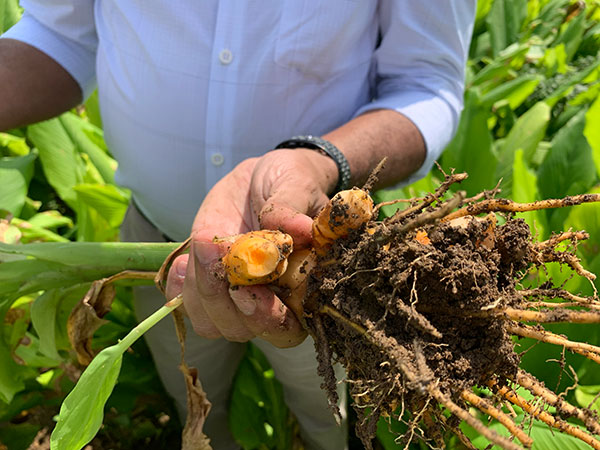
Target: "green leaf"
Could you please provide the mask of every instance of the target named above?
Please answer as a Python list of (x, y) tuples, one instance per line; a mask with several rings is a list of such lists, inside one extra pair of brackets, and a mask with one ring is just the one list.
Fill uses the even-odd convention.
[(58, 305), (61, 299), (61, 290), (57, 289), (50, 289), (41, 295), (32, 303), (31, 310), (31, 319), (36, 332), (39, 337), (40, 344), (39, 351), (43, 354), (51, 358), (60, 359), (56, 346), (56, 314)]
[(73, 187), (80, 201), (98, 212), (99, 215), (112, 227), (117, 228), (121, 224), (129, 204), (129, 196), (121, 189), (113, 185), (81, 184)]
[(497, 182), (494, 175), (496, 163), (496, 158), (492, 151), (492, 138), (487, 125), (489, 113), (486, 107), (481, 105), (480, 98), (475, 90), (469, 90), (465, 96), (465, 106), (459, 124), (457, 134), (445, 150), (442, 159), (442, 166), (447, 172), (453, 168), (460, 172), (466, 172), (470, 175), (461, 185), (461, 189), (466, 190), (469, 195), (473, 195), (485, 189), (492, 189)]
[(598, 173), (600, 173), (600, 100), (599, 96), (593, 103), (585, 115), (585, 125), (583, 133), (592, 149), (593, 160)]
[(0, 34), (4, 33), (7, 30), (15, 24), (20, 18), (22, 9), (19, 6), (18, 0), (2, 0), (0, 3)]
[[(512, 199), (517, 202), (532, 202), (537, 200), (537, 177), (529, 168), (525, 160), (523, 150), (520, 149), (515, 152), (512, 174)], [(543, 226), (540, 219), (541, 216), (535, 211), (522, 214), (522, 216), (527, 223), (534, 234), (543, 235)]]
[(23, 175), (28, 186), (32, 178), (34, 173), (34, 163), (37, 157), (37, 153), (31, 152), (24, 156), (1, 158), (0, 161), (0, 168), (11, 169), (15, 169), (20, 171)]
[(61, 227), (72, 227), (73, 223), (72, 219), (66, 216), (61, 215), (58, 211), (54, 210), (48, 210), (34, 215), (27, 220), (31, 225), (42, 228), (49, 229), (55, 229)]
[(61, 358), (58, 356), (54, 359), (40, 353), (40, 342), (38, 338), (32, 334), (27, 332), (24, 336), (26, 339), (22, 340), (20, 344), (16, 348), (14, 353), (18, 357), (29, 367), (40, 368), (44, 368), (57, 367), (61, 362)]
[[(583, 133), (585, 121), (585, 111), (582, 110), (558, 132), (552, 141), (552, 146), (547, 156), (538, 171), (538, 186), (541, 198), (558, 198), (568, 195), (574, 195), (583, 193), (590, 189), (598, 177), (592, 156), (592, 152)], [(561, 210), (546, 210), (550, 231), (557, 231), (562, 229), (564, 220), (570, 212), (566, 209)]]
[(230, 428), (237, 442), (245, 449), (270, 448), (280, 450), (291, 449), (292, 435), (290, 431), (289, 412), (284, 400), (281, 384), (275, 379), (273, 371), (264, 354), (255, 345), (249, 345), (246, 354), (239, 367), (234, 380), (229, 416)]
[(553, 45), (555, 46), (564, 44), (567, 61), (571, 61), (581, 43), (586, 27), (586, 15), (584, 11), (581, 11), (575, 18), (568, 22), (559, 35)]
[(10, 211), (13, 215), (18, 216), (24, 206), (27, 193), (27, 182), (24, 176), (19, 170), (0, 167), (0, 185), (3, 187), (0, 190), (0, 209), (4, 209)]
[(178, 296), (152, 314), (138, 325), (117, 344), (106, 348), (99, 353), (84, 372), (76, 385), (66, 398), (61, 406), (57, 424), (51, 436), (51, 450), (79, 450), (93, 438), (102, 424), (104, 407), (117, 381), (121, 366), (123, 355), (134, 342), (153, 326), (182, 304), (182, 297)]
[(527, 1), (523, 0), (495, 0), (487, 16), (486, 22), (490, 33), (493, 54), (496, 55), (502, 50), (518, 40), (524, 21), (527, 15)]
[(503, 179), (502, 189), (505, 196), (510, 196), (513, 176), (512, 172), (515, 153), (519, 149), (523, 151), (524, 162), (529, 165), (538, 146), (544, 137), (549, 121), (551, 108), (545, 102), (538, 102), (518, 119), (511, 130), (498, 149), (497, 153), (499, 162), (496, 172), (496, 179)]
[(10, 448), (12, 450), (27, 450), (31, 448), (37, 434), (43, 426), (32, 424), (25, 422), (26, 423), (14, 424), (10, 423), (10, 426), (0, 428), (0, 442), (6, 445), (6, 448)]
[(486, 108), (490, 108), (500, 101), (507, 101), (513, 110), (517, 108), (529, 97), (543, 78), (542, 76), (533, 74), (534, 75), (524, 75), (510, 81), (504, 83), (492, 89), (483, 95), (482, 100), (482, 105)]
[(25, 387), (22, 376), (23, 370), (23, 366), (19, 366), (12, 358), (10, 350), (3, 339), (0, 339), (0, 400), (6, 403), (10, 403), (16, 393), (24, 389)]
[(107, 183), (114, 184), (114, 174), (116, 167), (116, 161), (109, 156), (104, 149), (96, 144), (90, 137), (94, 135), (102, 136), (102, 131), (90, 123), (72, 113), (68, 113), (60, 116), (59, 120), (78, 150), (88, 155), (94, 166), (96, 167), (102, 178)]
[(9, 156), (27, 156), (30, 152), (29, 146), (27, 144), (25, 138), (2, 132), (0, 132), (0, 147), (3, 147), (7, 152)]
[(550, 77), (556, 73), (565, 74), (568, 68), (567, 61), (567, 55), (564, 44), (557, 45), (559, 46), (546, 49), (542, 62), (546, 69), (546, 76)]
[(58, 234), (44, 228), (36, 226), (27, 221), (15, 218), (10, 223), (17, 226), (21, 234), (20, 242), (24, 243), (35, 242), (69, 242), (69, 240)]
[(56, 118), (29, 126), (27, 132), (28, 137), (34, 144), (38, 150), (44, 173), (48, 182), (56, 191), (62, 200), (74, 210), (77, 206), (77, 197), (72, 188), (76, 185), (82, 183), (85, 170), (84, 164), (76, 149), (75, 145), (58, 118)]
[[(600, 253), (600, 204), (596, 203), (589, 203), (576, 206), (570, 209), (568, 216), (565, 221), (565, 229), (586, 230), (590, 235), (590, 239), (581, 242), (578, 246), (578, 255), (583, 258), (585, 267), (595, 273), (600, 274), (599, 270), (600, 266), (597, 265), (599, 261), (598, 257)], [(600, 193), (600, 187), (597, 187), (588, 193), (596, 194)]]
[(100, 113), (99, 101), (98, 96), (98, 92), (99, 91), (95, 90), (85, 103), (85, 112), (90, 123), (99, 129), (103, 128), (102, 127), (102, 121)]
[(62, 450), (80, 450), (95, 436), (102, 423), (104, 406), (114, 387), (120, 371), (123, 350), (117, 345), (105, 349), (96, 356), (82, 375), (77, 384), (61, 405), (58, 422), (51, 436), (51, 449)]
[(261, 443), (267, 445), (271, 439), (266, 433), (264, 425), (267, 421), (264, 406), (264, 396), (261, 395), (258, 387), (255, 381), (255, 375), (251, 363), (245, 358), (239, 365), (231, 396), (231, 400), (229, 418), (229, 424), (231, 432), (238, 443), (245, 449), (257, 449)]
[(565, 9), (569, 4), (569, 0), (551, 0), (546, 2), (535, 21), (534, 22), (535, 27), (533, 31), (535, 35), (543, 39), (552, 38), (556, 33), (564, 19), (566, 10)]
[(505, 49), (492, 61), (474, 75), (470, 82), (472, 86), (480, 85), (488, 81), (493, 81), (494, 85), (504, 82), (509, 74), (514, 75), (513, 65), (518, 61), (525, 57), (530, 49), (529, 45), (525, 44), (513, 44)]
[(598, 395), (600, 392), (600, 385), (594, 385), (590, 386), (578, 385), (575, 391), (575, 397), (577, 401), (580, 406), (585, 408), (589, 408), (596, 411), (600, 413), (600, 399)]

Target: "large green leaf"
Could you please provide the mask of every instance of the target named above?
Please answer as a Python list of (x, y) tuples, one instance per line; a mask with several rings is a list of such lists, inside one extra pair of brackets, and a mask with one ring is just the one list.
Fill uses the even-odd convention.
[(527, 15), (527, 0), (495, 0), (487, 16), (486, 21), (490, 35), (493, 53), (496, 55), (502, 50), (518, 40), (524, 21)]
[[(532, 450), (589, 450), (589, 446), (581, 441), (571, 436), (552, 429), (544, 423), (533, 419), (531, 424), (527, 418), (520, 414), (514, 420), (518, 423), (523, 423), (525, 429), (527, 433), (533, 440)], [(496, 445), (488, 447), (489, 442), (485, 437), (478, 435), (469, 427), (461, 424), (461, 429), (464, 429), (467, 436), (471, 438), (474, 446), (479, 449), (488, 448), (491, 450), (501, 450), (502, 448)], [(488, 427), (503, 436), (510, 437), (509, 433), (504, 426), (497, 422), (492, 422)]]
[(34, 163), (37, 157), (37, 153), (31, 152), (23, 156), (14, 157), (0, 158), (0, 168), (13, 169), (19, 170), (23, 175), (28, 185), (31, 180), (33, 176), (34, 172)]
[(39, 337), (40, 341), (39, 351), (43, 354), (51, 358), (60, 359), (56, 346), (55, 332), (56, 328), (56, 313), (58, 305), (61, 299), (61, 290), (57, 289), (49, 289), (35, 300), (31, 307), (31, 319), (36, 332)]
[[(583, 133), (585, 121), (585, 113), (583, 109), (557, 133), (547, 156), (539, 169), (538, 176), (538, 186), (541, 198), (559, 198), (564, 196), (584, 193), (592, 186), (597, 179), (597, 173), (592, 156), (592, 151)], [(550, 231), (562, 229), (564, 220), (569, 213), (566, 209), (558, 210), (546, 210)]]
[(102, 423), (104, 406), (114, 387), (120, 371), (123, 351), (120, 346), (113, 346), (105, 349), (95, 357), (80, 378), (76, 386), (62, 403), (58, 423), (51, 436), (51, 450), (80, 450), (95, 436)]
[(51, 450), (79, 450), (93, 438), (100, 428), (103, 418), (104, 407), (113, 390), (119, 375), (124, 353), (148, 330), (182, 304), (182, 297), (178, 296), (145, 319), (116, 344), (101, 351), (93, 360), (81, 376), (78, 382), (62, 404), (56, 426), (51, 436)]
[(60, 121), (65, 130), (79, 151), (83, 152), (88, 155), (91, 161), (99, 172), (104, 182), (114, 184), (114, 174), (116, 167), (116, 161), (109, 156), (104, 149), (97, 145), (90, 137), (92, 135), (101, 135), (101, 131), (96, 127), (88, 122), (72, 113), (67, 113), (59, 117)]
[(27, 183), (25, 178), (21, 172), (17, 169), (0, 168), (0, 184), (2, 187), (0, 190), (0, 209), (4, 209), (10, 211), (13, 215), (18, 216), (20, 213), (25, 203), (27, 192)]
[[(537, 178), (534, 172), (530, 170), (524, 156), (524, 151), (520, 149), (515, 152), (512, 173), (512, 200), (519, 202), (532, 202), (537, 200)], [(522, 214), (523, 218), (528, 224), (534, 235), (544, 235), (543, 228), (543, 224), (540, 219), (541, 215), (537, 211), (533, 211)]]
[(512, 170), (515, 157), (515, 153), (518, 149), (523, 151), (522, 157), (524, 162), (529, 165), (538, 146), (544, 137), (550, 116), (550, 107), (542, 101), (537, 103), (519, 118), (507, 136), (498, 147), (497, 153), (499, 162), (496, 172), (496, 179), (503, 179), (502, 187), (504, 196), (510, 196), (511, 192), (513, 175)]
[(588, 110), (585, 116), (585, 126), (583, 132), (592, 150), (593, 159), (597, 172), (600, 173), (600, 97), (598, 97)]
[(591, 409), (596, 411), (600, 413), (600, 398), (598, 395), (600, 392), (600, 385), (578, 385), (575, 391), (575, 397), (580, 406), (585, 408), (589, 407)]
[(493, 188), (497, 181), (494, 175), (496, 163), (496, 158), (492, 152), (492, 138), (487, 125), (487, 121), (490, 114), (487, 108), (481, 105), (480, 98), (477, 91), (473, 89), (467, 92), (465, 96), (465, 108), (462, 113), (457, 133), (443, 154), (442, 165), (447, 172), (453, 168), (460, 172), (466, 171), (470, 176), (461, 185), (461, 189), (465, 189), (471, 196), (482, 190)]
[(121, 189), (113, 185), (85, 184), (81, 184), (73, 187), (80, 201), (98, 212), (99, 215), (112, 227), (116, 228), (120, 226), (126, 212), (129, 202), (129, 195)]
[(56, 191), (62, 200), (66, 202), (71, 208), (76, 209), (77, 205), (77, 197), (72, 188), (76, 185), (82, 183), (85, 169), (84, 165), (73, 142), (58, 118), (54, 118), (28, 127), (27, 132), (28, 137), (34, 144), (38, 150), (44, 173), (48, 182)]
[(239, 367), (234, 381), (230, 407), (229, 420), (230, 428), (235, 439), (245, 450), (256, 449), (268, 449), (286, 450), (291, 447), (292, 436), (289, 419), (290, 415), (283, 398), (283, 393), (281, 385), (274, 377), (273, 371), (264, 355), (257, 347), (250, 345), (246, 354)]

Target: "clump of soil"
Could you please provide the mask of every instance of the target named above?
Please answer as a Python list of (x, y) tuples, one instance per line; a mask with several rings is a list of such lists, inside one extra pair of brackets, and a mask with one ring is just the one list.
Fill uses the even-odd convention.
[[(527, 224), (510, 213), (505, 214), (505, 223), (497, 225), (494, 213), (482, 218), (465, 215), (452, 219), (449, 213), (463, 202), (463, 198), (441, 202), (440, 191), (421, 203), (415, 201), (412, 206), (381, 222), (373, 221), (334, 243), (310, 274), (305, 304), (306, 322), (314, 337), (319, 357), (319, 369), (333, 406), (336, 400), (332, 361), (340, 361), (346, 369), (351, 394), (358, 412), (357, 434), (368, 449), (375, 434), (378, 417), (383, 415), (401, 418), (404, 410), (410, 411), (409, 431), (404, 437), (404, 444), (418, 436), (434, 446), (443, 445), (442, 431), (449, 430), (459, 433), (458, 423), (469, 419), (468, 409), (488, 399), (470, 397), (474, 386), (505, 387), (508, 380), (516, 380), (523, 376), (511, 337), (515, 332), (517, 315), (531, 305), (517, 288), (526, 268), (552, 260), (575, 263), (554, 251), (554, 243), (570, 239), (576, 244), (576, 237), (563, 236), (550, 243), (534, 244)], [(579, 413), (595, 424), (591, 411)], [(497, 440), (502, 447), (514, 448), (514, 443)], [(516, 434), (525, 446), (531, 445), (527, 437)], [(440, 412), (442, 407), (451, 412), (449, 419)], [(544, 318), (548, 319), (557, 311), (548, 311)]]

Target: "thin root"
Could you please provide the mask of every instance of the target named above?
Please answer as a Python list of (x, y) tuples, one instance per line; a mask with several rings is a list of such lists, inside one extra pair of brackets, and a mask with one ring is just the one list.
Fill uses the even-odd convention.
[(525, 434), (523, 430), (517, 426), (515, 422), (506, 414), (502, 411), (494, 406), (487, 400), (480, 397), (468, 390), (464, 390), (461, 394), (461, 397), (472, 405), (486, 414), (492, 417), (502, 424), (506, 429), (522, 443), (525, 447), (530, 448), (533, 444), (533, 439)]
[(522, 397), (517, 394), (507, 386), (501, 386), (494, 380), (490, 380), (487, 384), (496, 393), (521, 408), (533, 417), (545, 423), (550, 426), (568, 434), (586, 443), (595, 449), (600, 450), (600, 442), (580, 429), (562, 420), (555, 417), (541, 408), (533, 405), (528, 402)]

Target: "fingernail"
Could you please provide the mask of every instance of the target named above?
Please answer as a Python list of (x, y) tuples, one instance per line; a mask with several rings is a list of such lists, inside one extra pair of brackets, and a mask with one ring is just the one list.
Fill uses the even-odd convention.
[(203, 265), (211, 264), (217, 260), (220, 259), (222, 252), (219, 245), (208, 242), (194, 242), (194, 254), (198, 262)]
[(181, 260), (182, 259), (178, 260), (175, 266), (175, 271), (178, 276), (182, 278), (185, 278), (187, 269), (187, 261)]
[(229, 291), (230, 295), (236, 306), (244, 315), (249, 316), (254, 314), (257, 306), (254, 294), (248, 292), (242, 289), (236, 288), (238, 289), (230, 289)]

